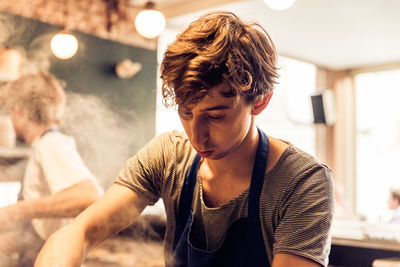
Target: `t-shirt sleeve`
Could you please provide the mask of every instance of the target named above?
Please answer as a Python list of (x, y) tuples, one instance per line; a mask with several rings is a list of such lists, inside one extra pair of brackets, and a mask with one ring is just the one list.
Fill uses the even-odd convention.
[(123, 185), (131, 189), (142, 197), (147, 200), (149, 205), (153, 205), (160, 198), (161, 186), (161, 181), (165, 167), (165, 157), (164, 152), (168, 149), (168, 145), (166, 141), (168, 138), (168, 134), (164, 134), (155, 138), (143, 148), (134, 156), (128, 160), (124, 169), (119, 174), (119, 175), (115, 181), (115, 183)]
[(281, 207), (279, 216), (280, 218), (279, 224), (275, 232), (274, 255), (280, 253), (287, 253), (305, 257), (319, 263), (325, 267), (328, 263), (328, 257), (330, 249), (331, 232), (330, 231), (332, 221), (334, 204), (333, 193), (333, 183), (331, 171), (325, 165), (313, 166), (291, 181), (293, 184), (289, 186), (282, 199)]
[(72, 138), (66, 138), (62, 140), (55, 138), (46, 138), (35, 150), (36, 157), (40, 162), (41, 167), (52, 194), (60, 191), (86, 179), (95, 180), (94, 176), (86, 166), (78, 152), (75, 143)]

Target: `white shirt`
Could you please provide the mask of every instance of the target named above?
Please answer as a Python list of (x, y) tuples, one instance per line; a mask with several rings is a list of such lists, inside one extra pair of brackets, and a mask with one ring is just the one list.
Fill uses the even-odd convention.
[[(53, 131), (45, 133), (45, 135), (34, 140), (31, 146), (31, 154), (27, 164), (23, 181), (23, 190), (22, 192), (24, 200), (32, 200), (37, 199), (54, 194), (86, 179), (90, 179), (94, 181), (101, 193), (101, 189), (93, 175), (85, 165), (76, 148), (75, 142), (73, 138), (65, 135), (57, 131)], [(40, 237), (45, 240), (54, 232), (64, 225), (70, 222), (71, 219), (40, 218), (32, 220), (33, 227)]]
[(393, 216), (390, 222), (395, 223), (400, 223), (400, 206), (399, 206), (394, 210), (393, 215)]

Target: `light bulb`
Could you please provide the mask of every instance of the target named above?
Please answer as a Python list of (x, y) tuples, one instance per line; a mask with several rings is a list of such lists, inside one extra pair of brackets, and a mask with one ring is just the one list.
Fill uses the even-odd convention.
[(165, 27), (166, 23), (164, 15), (160, 12), (156, 10), (148, 9), (147, 9), (138, 13), (138, 14), (135, 19), (135, 27), (139, 34), (144, 37), (149, 39), (154, 38), (160, 35), (163, 31)]
[(266, 4), (271, 8), (277, 10), (283, 10), (287, 9), (293, 5), (295, 1), (296, 0), (264, 0), (265, 4)]
[(71, 34), (67, 33), (57, 33), (51, 40), (51, 49), (52, 51), (55, 56), (61, 59), (68, 59), (75, 55), (77, 51), (78, 47), (78, 42), (75, 36)]

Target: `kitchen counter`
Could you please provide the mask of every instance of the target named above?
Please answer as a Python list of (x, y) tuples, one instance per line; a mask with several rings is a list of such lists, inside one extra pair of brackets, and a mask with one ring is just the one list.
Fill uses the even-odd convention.
[(358, 221), (353, 221), (334, 221), (332, 232), (332, 242), (331, 251), (329, 259), (331, 265), (336, 266), (350, 266), (355, 267), (360, 266), (372, 266), (372, 262), (377, 259), (397, 257), (400, 257), (400, 224), (377, 223), (373, 223)]
[(0, 158), (5, 159), (16, 159), (27, 158), (29, 155), (30, 150), (29, 147), (24, 147), (26, 146), (22, 147), (11, 147), (13, 148), (7, 147), (0, 147)]
[(29, 148), (25, 147), (16, 147), (12, 148), (0, 147), (0, 182), (18, 182), (22, 178), (27, 160), (29, 156)]
[(164, 260), (163, 239), (165, 232), (166, 220), (164, 216), (152, 215), (141, 215), (133, 224), (112, 238), (105, 241), (98, 247), (89, 253), (84, 263), (84, 267), (126, 267), (130, 266), (151, 267), (161, 267), (165, 265)]
[(348, 238), (342, 238), (332, 237), (332, 244), (335, 245), (340, 246), (355, 247), (371, 249), (387, 250), (388, 251), (400, 252), (400, 242), (394, 241), (395, 240), (374, 239), (370, 239), (360, 240)]
[(117, 236), (106, 241), (89, 253), (82, 267), (129, 267), (133, 266), (148, 267), (165, 267), (163, 251), (163, 243), (156, 241), (137, 241), (131, 238), (121, 237)]

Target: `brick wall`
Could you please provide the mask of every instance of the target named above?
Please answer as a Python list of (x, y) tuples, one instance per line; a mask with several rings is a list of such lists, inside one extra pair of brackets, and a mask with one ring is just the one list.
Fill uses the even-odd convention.
[(135, 46), (151, 49), (156, 49), (156, 40), (148, 40), (138, 35), (134, 28), (134, 19), (140, 8), (128, 5), (128, 0), (0, 0), (0, 10), (25, 17), (32, 18), (51, 24), (63, 26), (71, 30), (77, 30), (85, 33)]

